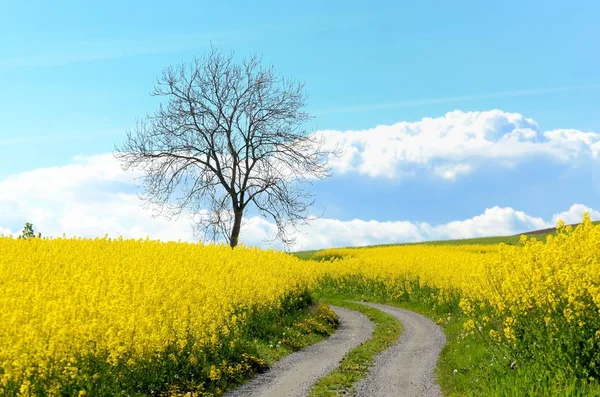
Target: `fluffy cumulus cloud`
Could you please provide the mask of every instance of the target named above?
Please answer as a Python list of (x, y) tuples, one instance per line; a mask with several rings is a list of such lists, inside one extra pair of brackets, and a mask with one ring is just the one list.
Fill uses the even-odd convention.
[(0, 234), (17, 234), (26, 221), (33, 223), (36, 230), (45, 235), (59, 236), (64, 233), (68, 236), (100, 237), (106, 234), (115, 237), (120, 235), (137, 238), (149, 236), (157, 239), (174, 240), (190, 238), (189, 222), (185, 219), (170, 221), (160, 217), (154, 218), (152, 212), (143, 208), (135, 190), (135, 177), (140, 175), (134, 172), (124, 172), (111, 154), (75, 158), (72, 164), (56, 167), (38, 169), (11, 176), (0, 182)]
[(545, 228), (551, 225), (541, 218), (530, 216), (523, 212), (515, 210), (511, 208), (503, 208), (496, 206), (485, 210), (483, 214), (472, 217), (474, 218), (458, 221), (453, 221), (446, 224), (431, 227), (426, 224), (421, 225), (424, 234), (422, 239), (438, 239), (465, 238), (510, 235), (526, 231), (535, 230)]
[[(400, 242), (420, 242), (425, 241), (513, 235), (529, 231), (554, 227), (559, 219), (569, 224), (581, 222), (584, 212), (588, 212), (593, 219), (600, 220), (600, 212), (580, 204), (575, 204), (566, 211), (556, 214), (549, 220), (531, 216), (523, 212), (507, 207), (502, 208), (497, 206), (487, 209), (481, 214), (468, 219), (453, 221), (445, 224), (433, 225), (425, 223), (402, 221), (369, 221), (356, 219), (348, 221), (342, 221), (334, 219), (314, 219), (308, 227), (298, 233), (293, 250), (317, 249), (332, 247), (359, 246)], [(261, 237), (274, 230), (274, 226), (263, 220), (252, 219), (247, 231), (252, 238), (252, 243), (259, 245)]]
[[(193, 241), (199, 239), (193, 235), (188, 219), (184, 216), (170, 221), (160, 217), (154, 217), (151, 211), (143, 208), (136, 192), (134, 179), (138, 174), (121, 170), (117, 161), (110, 155), (77, 158), (69, 165), (34, 170), (11, 176), (0, 182), (0, 235), (17, 234), (26, 221), (33, 223), (37, 231), (50, 236), (71, 236), (100, 237), (106, 234), (113, 237), (121, 235), (133, 238), (144, 238), (148, 236), (153, 239)], [(531, 216), (511, 208), (492, 207), (471, 218), (438, 225), (405, 221), (341, 220), (322, 218), (313, 221), (297, 235), (296, 243), (291, 249), (310, 249), (341, 246), (355, 246), (372, 244), (513, 234), (529, 230), (554, 226), (559, 218), (569, 223), (580, 221), (584, 212), (590, 212), (594, 219), (600, 219), (600, 212), (576, 203), (569, 209), (546, 220)], [(265, 239), (276, 234), (275, 226), (269, 221), (256, 217), (251, 217), (245, 220), (242, 237), (244, 244), (266, 246)], [(443, 172), (458, 172), (449, 169)]]
[(555, 225), (560, 219), (567, 224), (572, 224), (581, 222), (584, 213), (588, 212), (593, 220), (600, 220), (600, 212), (581, 204), (574, 204), (566, 211), (557, 214), (552, 217), (552, 224)]
[(417, 122), (402, 122), (392, 125), (381, 125), (371, 129), (342, 131), (326, 130), (320, 132), (331, 146), (338, 144), (343, 150), (342, 156), (330, 159), (333, 170), (339, 173), (357, 172), (371, 176), (392, 178), (409, 174), (427, 173), (449, 180), (454, 180), (460, 176), (477, 170), (480, 166), (493, 164), (503, 167), (511, 167), (524, 160), (541, 157), (561, 163), (574, 163), (588, 160), (597, 161), (600, 156), (600, 134), (569, 129), (542, 131), (534, 120), (517, 113), (509, 113), (497, 110), (478, 112), (453, 111), (436, 118), (425, 118)]
[[(401, 242), (415, 242), (439, 240), (512, 235), (529, 231), (554, 227), (559, 218), (568, 223), (579, 223), (582, 218), (583, 212), (590, 212), (592, 219), (600, 219), (600, 212), (579, 204), (575, 204), (566, 212), (552, 216), (552, 221), (548, 221), (538, 217), (533, 217), (522, 212), (508, 207), (502, 208), (497, 206), (485, 210), (484, 213), (465, 220), (460, 220), (438, 225), (432, 225), (425, 223), (415, 223), (404, 221), (390, 221), (386, 222), (355, 220), (345, 222), (331, 219), (318, 219), (313, 222), (308, 230), (298, 236), (294, 249), (316, 249), (330, 247), (357, 246)], [(260, 230), (256, 230), (255, 234), (260, 234)]]

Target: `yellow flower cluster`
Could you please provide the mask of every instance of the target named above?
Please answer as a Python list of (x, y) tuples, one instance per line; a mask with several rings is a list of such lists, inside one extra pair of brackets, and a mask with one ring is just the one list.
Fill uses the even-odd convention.
[(410, 294), (413, 288), (431, 288), (440, 302), (450, 297), (458, 296), (462, 299), (461, 306), (466, 314), (474, 312), (474, 305), (483, 303), (492, 307), (496, 315), (501, 314), (513, 318), (507, 322), (513, 324), (514, 319), (542, 308), (547, 314), (545, 322), (550, 323), (553, 313), (560, 312), (568, 322), (580, 323), (580, 319), (587, 313), (599, 314), (600, 302), (600, 225), (594, 226), (587, 215), (577, 228), (558, 226), (559, 232), (556, 236), (548, 236), (547, 242), (523, 238), (520, 246), (499, 245), (493, 246), (463, 245), (453, 246), (410, 245), (357, 249), (331, 249), (320, 251), (316, 258), (334, 258), (323, 263), (322, 270), (337, 280), (357, 276), (368, 282), (379, 282), (392, 295)]
[(575, 228), (558, 223), (558, 234), (541, 241), (523, 236), (520, 245), (512, 246), (501, 244), (494, 246), (451, 246), (415, 245), (352, 249), (332, 249), (320, 251), (316, 259), (325, 259), (322, 270), (329, 275), (328, 279), (334, 288), (353, 293), (378, 294), (386, 298), (414, 300), (434, 304), (459, 304), (463, 312), (470, 317), (463, 327), (469, 332), (486, 332), (491, 341), (511, 346), (510, 351), (522, 352), (525, 357), (548, 357), (554, 349), (565, 365), (584, 378), (598, 375), (600, 367), (600, 263), (600, 225), (594, 225), (586, 213), (581, 224)]
[(435, 293), (434, 297), (440, 304), (458, 296), (477, 296), (481, 294), (481, 283), (485, 276), (486, 264), (498, 256), (498, 246), (481, 246), (475, 245), (453, 246), (407, 245), (399, 246), (353, 249), (329, 249), (318, 252), (315, 259), (326, 258), (334, 259), (322, 262), (322, 271), (343, 284), (343, 280), (358, 277), (366, 283), (378, 283), (386, 296), (396, 298), (413, 293), (414, 288), (430, 288)]
[[(232, 250), (227, 246), (116, 239), (0, 239), (0, 394), (9, 387), (26, 396), (42, 389), (51, 394), (60, 394), (65, 383), (83, 385), (80, 362), (85, 357), (102, 357), (105, 365), (129, 368), (167, 356), (174, 362), (184, 359), (195, 365), (194, 351), (221, 351), (234, 348), (236, 337), (243, 330), (250, 314), (287, 305), (321, 283), (351, 293), (421, 301), (436, 305), (459, 305), (469, 317), (464, 330), (486, 334), (492, 342), (520, 348), (530, 356), (541, 356), (559, 345), (563, 357), (574, 357), (573, 366), (586, 369), (600, 364), (600, 227), (594, 226), (586, 215), (582, 224), (575, 229), (559, 225), (560, 233), (544, 242), (524, 239), (521, 246), (431, 246), (425, 245), (323, 250), (317, 256), (325, 261), (302, 261), (286, 253), (242, 247)], [(219, 380), (222, 374), (254, 366), (250, 361), (234, 365), (224, 361), (207, 369), (207, 378)], [(171, 354), (172, 349), (192, 352), (187, 358)], [(85, 373), (93, 380), (100, 374)]]
[[(520, 330), (522, 339), (536, 337), (535, 343), (530, 340), (532, 346), (548, 341), (569, 355), (578, 355), (579, 362), (574, 366), (600, 365), (600, 356), (597, 352), (598, 342), (594, 340), (600, 326), (600, 225), (594, 225), (586, 213), (581, 224), (575, 228), (559, 223), (557, 236), (547, 236), (546, 241), (522, 238), (522, 246), (500, 245), (498, 255), (486, 268), (486, 282), (479, 284), (481, 297), (478, 310), (470, 311), (474, 315), (488, 308), (493, 316), (504, 321), (504, 336), (509, 343), (517, 344), (516, 330)], [(465, 306), (476, 306), (465, 299)]]
[(0, 395), (11, 385), (25, 395), (33, 393), (32, 382), (53, 394), (60, 394), (62, 386), (78, 378), (78, 362), (85, 357), (104, 357), (107, 365), (133, 367), (141, 360), (149, 363), (168, 348), (219, 349), (224, 339), (231, 340), (243, 325), (247, 313), (278, 307), (284, 300), (301, 296), (302, 292), (313, 287), (318, 279), (317, 264), (302, 261), (284, 253), (241, 247), (233, 251), (227, 246), (116, 239), (26, 239), (0, 238)]

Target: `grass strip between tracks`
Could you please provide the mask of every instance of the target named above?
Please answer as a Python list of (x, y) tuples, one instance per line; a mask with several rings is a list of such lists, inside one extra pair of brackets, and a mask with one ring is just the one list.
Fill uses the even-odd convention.
[(340, 395), (345, 392), (352, 393), (357, 382), (367, 375), (376, 355), (384, 351), (399, 339), (402, 327), (400, 322), (394, 317), (374, 308), (332, 297), (323, 296), (318, 300), (322, 303), (331, 304), (360, 312), (369, 318), (376, 325), (371, 339), (352, 350), (346, 355), (337, 368), (314, 384), (310, 394), (311, 397)]

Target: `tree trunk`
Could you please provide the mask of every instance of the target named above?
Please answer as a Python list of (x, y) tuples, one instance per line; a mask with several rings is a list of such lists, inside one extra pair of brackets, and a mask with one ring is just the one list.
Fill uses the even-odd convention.
[(231, 233), (230, 241), (230, 245), (232, 249), (236, 247), (238, 243), (238, 239), (240, 232), (241, 224), (242, 220), (243, 210), (239, 209), (235, 209), (237, 210), (234, 210), (234, 221)]

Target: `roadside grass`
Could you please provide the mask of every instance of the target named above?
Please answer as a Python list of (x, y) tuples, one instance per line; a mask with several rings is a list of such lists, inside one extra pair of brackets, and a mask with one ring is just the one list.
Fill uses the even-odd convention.
[[(464, 332), (463, 324), (468, 320), (456, 303), (439, 304), (417, 300), (395, 299), (386, 295), (384, 290), (374, 285), (353, 285), (351, 281), (345, 280), (342, 289), (338, 288), (331, 282), (322, 284), (320, 290), (316, 292), (315, 296), (329, 297), (324, 302), (345, 300), (366, 301), (398, 307), (416, 312), (430, 318), (444, 330), (447, 342), (440, 355), (436, 368), (436, 377), (444, 396), (556, 396), (580, 397), (585, 396), (600, 397), (600, 385), (596, 382), (586, 382), (569, 378), (561, 373), (559, 368), (551, 372), (536, 365), (535, 360), (529, 365), (511, 367), (511, 362), (498, 347), (488, 344), (485, 338)], [(335, 396), (335, 389), (330, 387), (331, 393), (315, 394), (315, 396)], [(348, 378), (353, 376), (359, 379), (363, 376), (360, 370), (356, 375), (344, 375)], [(428, 295), (428, 291), (423, 289), (422, 296)], [(346, 367), (351, 371), (353, 367)]]
[(335, 332), (339, 325), (337, 317), (329, 307), (321, 303), (314, 303), (308, 307), (296, 312), (289, 312), (282, 317), (273, 317), (260, 324), (246, 335), (245, 339), (249, 350), (254, 351), (259, 357), (265, 361), (267, 368), (271, 366), (286, 355), (322, 341)]
[(299, 258), (299, 259), (308, 260), (312, 259), (315, 253), (319, 251), (317, 250), (310, 250), (308, 251), (301, 251), (290, 253), (293, 255)]
[(352, 350), (345, 356), (337, 368), (315, 383), (309, 396), (314, 397), (346, 395), (352, 395), (357, 382), (367, 375), (376, 355), (384, 351), (397, 341), (401, 333), (401, 323), (392, 316), (371, 307), (348, 301), (351, 297), (331, 294), (327, 295), (316, 295), (319, 302), (343, 307), (360, 312), (369, 318), (375, 325), (371, 339)]
[(337, 317), (331, 308), (315, 301), (307, 292), (302, 303), (258, 315), (250, 321), (244, 333), (239, 336), (237, 354), (221, 357), (216, 357), (205, 363), (206, 374), (203, 381), (195, 384), (189, 382), (176, 384), (172, 384), (167, 391), (159, 394), (165, 396), (201, 396), (206, 397), (219, 396), (251, 379), (258, 374), (266, 371), (276, 362), (287, 355), (321, 341), (334, 333), (339, 324)]
[(393, 299), (386, 296), (383, 290), (373, 286), (363, 289), (361, 285), (351, 285), (347, 280), (344, 284), (344, 291), (340, 291), (333, 283), (323, 283), (319, 291), (314, 294), (318, 297), (329, 297), (323, 302), (330, 302), (332, 298), (338, 301), (343, 300), (366, 301), (398, 307), (416, 312), (430, 318), (444, 329), (447, 342), (440, 355), (436, 369), (436, 377), (445, 396), (482, 395), (486, 383), (489, 379), (489, 371), (487, 367), (493, 356), (481, 339), (463, 332), (463, 324), (467, 319), (457, 305), (439, 305), (434, 308), (430, 305), (419, 302)]
[(501, 377), (492, 380), (490, 387), (486, 389), (486, 395), (497, 397), (528, 396), (555, 396), (578, 397), (600, 397), (600, 386), (596, 383), (591, 383), (576, 379), (568, 378), (558, 369), (551, 371), (541, 368), (536, 365), (532, 365), (522, 369), (518, 369), (509, 375), (505, 373), (500, 373)]
[[(442, 390), (444, 396), (471, 396), (486, 395), (485, 390), (490, 379), (491, 371), (488, 364), (496, 362), (494, 354), (481, 338), (464, 333), (463, 324), (467, 319), (458, 307), (449, 306), (433, 308), (429, 305), (418, 302), (412, 302), (406, 301), (402, 302), (388, 299), (381, 299), (380, 303), (407, 309), (431, 318), (435, 323), (443, 328), (447, 342), (440, 354), (436, 368), (436, 378)], [(500, 362), (493, 365), (509, 365), (509, 362)]]
[[(445, 396), (596, 396), (600, 397), (600, 384), (597, 379), (575, 379), (564, 365), (560, 355), (537, 357), (531, 356), (517, 363), (509, 358), (514, 354), (509, 345), (489, 343), (489, 337), (465, 332), (464, 325), (469, 318), (463, 314), (458, 305), (458, 298), (440, 305), (434, 297), (440, 296), (436, 291), (417, 285), (412, 286), (411, 293), (400, 296), (391, 296), (384, 286), (376, 281), (368, 282), (360, 278), (350, 277), (342, 280), (324, 279), (316, 296), (329, 296), (357, 301), (364, 300), (405, 308), (429, 317), (444, 329), (447, 343), (441, 353), (436, 370), (436, 377)], [(419, 244), (444, 245), (481, 244), (520, 244), (519, 236), (513, 236), (428, 242)], [(556, 234), (551, 228), (527, 233), (527, 235), (543, 241), (547, 236)], [(308, 260), (313, 258), (318, 251), (305, 251), (292, 254), (302, 259)], [(318, 260), (330, 260), (335, 258), (323, 257)], [(391, 246), (408, 244), (388, 244)], [(548, 367), (548, 362), (555, 363)], [(350, 247), (358, 249), (363, 247)]]
[(308, 307), (287, 311), (282, 315), (276, 315), (263, 318), (252, 326), (244, 337), (245, 353), (256, 356), (264, 365), (258, 368), (244, 379), (240, 379), (232, 383), (225, 383), (221, 382), (207, 389), (219, 395), (236, 387), (260, 373), (265, 371), (280, 359), (294, 352), (324, 340), (335, 332), (339, 325), (339, 320), (331, 308), (310, 298)]
[(444, 396), (454, 397), (463, 396), (491, 396), (498, 397), (533, 396), (600, 397), (600, 386), (596, 383), (590, 383), (568, 378), (561, 373), (560, 369), (551, 372), (533, 363), (527, 366), (511, 368), (511, 361), (504, 356), (502, 352), (495, 347), (486, 343), (484, 338), (464, 332), (463, 325), (467, 318), (458, 307), (436, 307), (418, 302), (400, 301), (381, 298), (378, 303), (399, 307), (416, 312), (430, 318), (443, 328), (447, 342), (440, 355), (436, 368), (436, 377)]
[[(510, 363), (487, 345), (482, 338), (464, 332), (463, 325), (468, 319), (462, 312), (457, 303), (440, 305), (405, 299), (393, 299), (378, 285), (367, 285), (351, 280), (347, 280), (343, 283), (343, 287), (339, 289), (339, 284), (326, 280), (313, 295), (324, 302), (366, 301), (394, 306), (414, 311), (430, 318), (437, 324), (443, 328), (447, 342), (440, 354), (436, 368), (436, 377), (444, 396), (467, 396), (490, 395), (491, 389), (490, 384), (500, 371), (495, 368), (504, 366), (509, 367)], [(302, 259), (309, 260), (319, 251), (315, 250), (306, 253)], [(423, 295), (428, 295), (424, 290)], [(335, 390), (332, 386), (329, 390)]]

